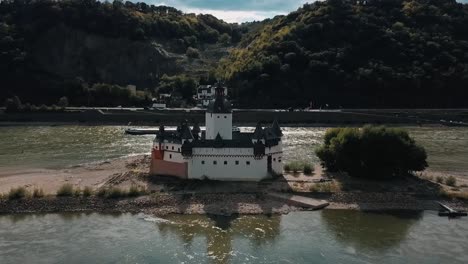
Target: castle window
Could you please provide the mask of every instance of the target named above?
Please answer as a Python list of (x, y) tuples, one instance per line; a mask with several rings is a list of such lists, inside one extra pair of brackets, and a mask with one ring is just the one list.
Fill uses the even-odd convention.
[(180, 152), (180, 148), (178, 148), (178, 152)]
[(217, 163), (217, 161), (213, 161), (213, 164), (216, 165)]
[(172, 146), (172, 150), (174, 150), (174, 146)]
[(235, 164), (238, 165), (239, 165), (239, 161), (235, 161)]
[(228, 116), (224, 116), (225, 120), (227, 117)]
[(279, 158), (278, 162), (281, 163), (281, 160)]
[(276, 161), (276, 158), (273, 158), (273, 161)]
[(168, 149), (168, 146), (166, 146), (166, 149)]
[(171, 155), (170, 153), (169, 158), (172, 159), (172, 154)]
[(250, 165), (250, 161), (246, 161), (246, 165)]
[(155, 149), (158, 149), (158, 146), (156, 146)]
[(228, 162), (226, 161), (224, 161), (224, 165), (227, 165)]
[(205, 164), (205, 160), (204, 162), (202, 159), (201, 164)]
[(220, 118), (220, 116), (217, 116), (217, 118)]

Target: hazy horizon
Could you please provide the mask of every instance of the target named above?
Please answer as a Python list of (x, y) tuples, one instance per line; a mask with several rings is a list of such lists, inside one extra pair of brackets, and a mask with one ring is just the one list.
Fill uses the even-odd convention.
[(206, 14), (210, 14), (227, 22), (234, 23), (238, 23), (255, 21), (259, 21), (279, 15), (283, 15), (296, 10), (304, 4), (308, 2), (314, 2), (316, 1), (302, 0), (242, 0), (234, 1), (212, 0), (143, 0), (145, 1), (132, 0), (132, 2), (144, 2), (148, 4), (159, 5), (164, 5), (174, 7), (186, 13)]
[[(238, 23), (255, 21), (259, 21), (279, 15), (284, 15), (296, 10), (301, 7), (306, 3), (316, 2), (316, 0), (238, 0), (234, 1), (216, 0), (134, 0), (130, 0), (133, 2), (144, 2), (148, 4), (169, 6), (174, 7), (186, 13), (206, 14), (210, 14), (227, 22), (234, 23)], [(468, 0), (458, 0), (458, 2), (464, 3), (468, 3)]]

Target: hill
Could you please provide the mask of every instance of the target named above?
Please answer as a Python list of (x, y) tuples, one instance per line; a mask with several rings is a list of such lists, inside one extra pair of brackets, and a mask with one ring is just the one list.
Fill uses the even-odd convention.
[(238, 42), (242, 34), (242, 27), (236, 24), (229, 24), (210, 15), (185, 14), (172, 7), (148, 5), (144, 3), (138, 3), (115, 1), (111, 3), (92, 0), (75, 1), (71, 0), (58, 1), (43, 0), (39, 1), (0, 1), (0, 101), (17, 94), (23, 101), (39, 104), (44, 103), (49, 104), (56, 103), (61, 96), (67, 96), (71, 104), (78, 105), (134, 104), (149, 96), (149, 92), (137, 94), (142, 98), (133, 98), (121, 87), (132, 84), (142, 91), (151, 91), (157, 87), (162, 76), (182, 73), (191, 76), (203, 75), (213, 68), (220, 58), (227, 54), (227, 48)]
[(330, 0), (306, 5), (296, 11), (284, 16), (278, 16), (246, 35), (237, 48), (233, 49), (228, 57), (222, 60), (217, 70), (218, 75), (228, 81), (240, 105), (254, 105), (266, 107), (308, 106), (310, 102), (315, 107), (359, 107), (363, 108), (408, 107), (468, 107), (468, 87), (468, 5), (458, 3), (454, 0), (377, 0), (359, 1)]

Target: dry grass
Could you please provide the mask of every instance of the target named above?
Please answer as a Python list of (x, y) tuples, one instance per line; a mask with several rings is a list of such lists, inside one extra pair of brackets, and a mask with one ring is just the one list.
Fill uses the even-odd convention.
[(8, 195), (8, 199), (11, 200), (21, 199), (29, 197), (30, 195), (29, 191), (27, 191), (25, 187), (20, 187), (16, 188), (13, 188), (9, 191)]
[(61, 186), (57, 192), (56, 195), (60, 197), (69, 197), (73, 196), (74, 192), (74, 189), (72, 185), (70, 184), (65, 184)]
[(449, 191), (442, 189), (439, 193), (440, 196), (444, 198), (453, 199), (468, 200), (468, 194), (467, 192), (463, 192)]
[(83, 190), (82, 194), (84, 198), (85, 197), (88, 197), (92, 195), (93, 193), (92, 189), (90, 188), (92, 187), (86, 186)]
[(449, 186), (456, 186), (456, 182), (457, 182), (456, 178), (454, 176), (450, 176), (445, 179), (445, 184)]
[(341, 184), (337, 182), (333, 181), (332, 182), (318, 183), (312, 185), (309, 190), (311, 191), (309, 192), (340, 192), (341, 190)]
[(32, 197), (35, 198), (41, 198), (45, 196), (45, 195), (43, 190), (39, 188), (40, 189), (34, 189), (33, 192)]

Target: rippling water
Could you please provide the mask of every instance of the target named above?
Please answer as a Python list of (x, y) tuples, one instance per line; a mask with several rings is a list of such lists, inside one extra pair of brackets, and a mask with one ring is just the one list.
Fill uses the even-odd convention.
[[(124, 135), (125, 127), (121, 126), (13, 126), (11, 127), (0, 127), (0, 167), (9, 167), (13, 166), (59, 168), (109, 159), (132, 155), (149, 154), (154, 136), (149, 135), (141, 136)], [(406, 127), (410, 132), (428, 151), (430, 167), (438, 170), (464, 172), (468, 172), (468, 128), (438, 127)], [(302, 160), (317, 163), (317, 158), (314, 154), (314, 150), (319, 146), (326, 129), (325, 127), (283, 127), (284, 137), (284, 159), (289, 160)], [(252, 131), (253, 127), (241, 127), (241, 131)]]
[(454, 220), (438, 217), (435, 212), (419, 212), (400, 214), (364, 213), (355, 211), (325, 210), (320, 212), (299, 212), (281, 216), (234, 216), (230, 217), (186, 215), (175, 215), (162, 219), (139, 215), (68, 214), (20, 215), (0, 216), (0, 263), (218, 263), (468, 263), (468, 246), (465, 241), (468, 230), (468, 222), (464, 219)]

